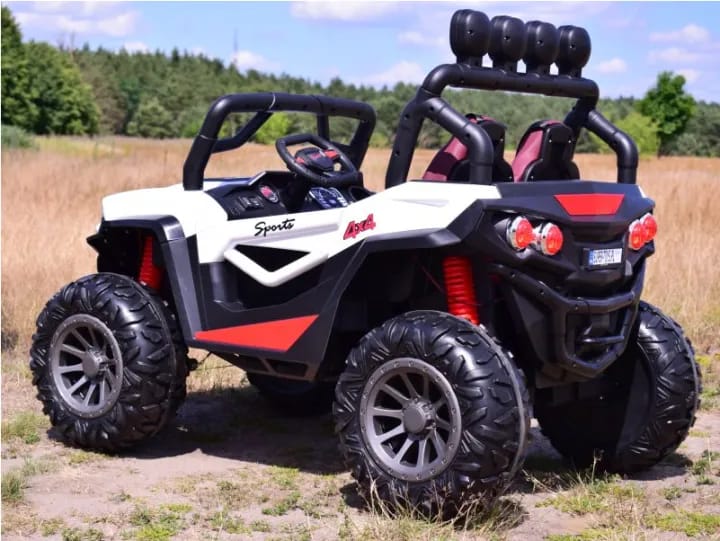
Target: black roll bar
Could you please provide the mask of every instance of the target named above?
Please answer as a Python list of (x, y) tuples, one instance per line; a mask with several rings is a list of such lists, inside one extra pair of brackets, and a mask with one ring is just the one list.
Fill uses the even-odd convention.
[[(558, 29), (548, 23), (534, 21), (526, 24), (512, 17), (495, 17), (491, 22), (484, 13), (471, 10), (459, 10), (452, 18), (450, 29), (450, 44), (457, 57), (457, 63), (437, 66), (427, 76), (413, 99), (404, 108), (399, 122), (386, 176), (386, 189), (406, 181), (420, 129), (425, 117), (435, 121), (467, 145), (470, 164), (470, 182), (491, 183), (493, 149), (489, 139), (482, 129), (469, 123), (465, 117), (453, 109), (440, 95), (448, 86), (456, 88), (527, 93), (578, 99), (575, 106), (565, 119), (577, 139), (583, 127), (596, 134), (614, 150), (617, 156), (618, 171), (617, 180), (622, 183), (635, 183), (638, 160), (637, 147), (631, 138), (616, 127), (595, 110), (599, 97), (599, 89), (595, 82), (580, 75), (590, 55), (590, 38), (586, 31), (580, 27), (565, 26)], [(492, 68), (482, 66), (482, 58), (489, 51), (493, 64)], [(522, 57), (528, 69), (526, 73), (517, 73), (517, 63)], [(558, 75), (550, 75), (550, 65), (554, 60), (558, 66)]]
[[(282, 111), (310, 113), (317, 115), (318, 136), (329, 138), (329, 116), (337, 116), (358, 119), (358, 125), (349, 145), (341, 145), (357, 168), (361, 167), (376, 121), (375, 110), (368, 104), (348, 99), (323, 96), (265, 92), (261, 93), (232, 94), (220, 97), (211, 105), (200, 130), (193, 142), (183, 168), (183, 186), (185, 190), (202, 190), (205, 170), (211, 154), (237, 148), (247, 141), (273, 113)], [(255, 116), (233, 136), (217, 139), (221, 126), (230, 113), (256, 112)]]

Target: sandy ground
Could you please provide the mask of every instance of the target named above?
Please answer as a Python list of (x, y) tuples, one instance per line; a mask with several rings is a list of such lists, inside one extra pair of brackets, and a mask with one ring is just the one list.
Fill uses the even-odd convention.
[[(3, 505), (3, 539), (125, 539), (162, 540), (175, 535), (175, 539), (370, 539), (393, 535), (396, 540), (405, 535), (364, 507), (339, 456), (329, 415), (300, 419), (288, 417), (270, 407), (251, 387), (241, 389), (191, 393), (172, 426), (141, 448), (125, 455), (109, 457), (68, 448), (42, 429), (40, 441), (31, 445), (12, 443), (3, 446), (2, 472), (30, 463), (43, 465), (42, 472), (29, 477), (21, 504)], [(492, 531), (472, 530), (456, 533), (463, 538), (543, 539), (552, 534), (577, 534), (608, 521), (608, 509), (580, 515), (561, 511), (547, 504), (548, 499), (568, 491), (558, 480), (569, 471), (535, 427), (526, 469), (504, 499), (504, 523)], [(680, 509), (701, 510), (712, 515), (720, 513), (718, 464), (704, 481), (692, 472), (691, 461), (696, 460), (708, 449), (720, 449), (720, 412), (701, 412), (691, 435), (679, 451), (648, 472), (619, 482), (618, 486), (633, 486), (643, 493), (642, 512), (662, 513)], [(17, 385), (9, 374), (3, 383), (4, 419), (15, 411), (40, 410), (28, 384)], [(686, 539), (685, 533), (652, 530), (648, 539)], [(610, 500), (619, 513), (632, 512), (638, 506)], [(642, 539), (647, 532), (641, 528), (631, 535), (618, 534), (618, 539)]]

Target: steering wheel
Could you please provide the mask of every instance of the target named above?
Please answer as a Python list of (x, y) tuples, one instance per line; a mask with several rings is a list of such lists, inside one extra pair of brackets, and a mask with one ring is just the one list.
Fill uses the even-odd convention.
[[(317, 185), (327, 188), (342, 187), (357, 183), (362, 175), (347, 155), (334, 145), (325, 139), (315, 134), (309, 133), (304, 133), (279, 138), (276, 142), (276, 149), (279, 155), (289, 170)], [(300, 149), (293, 157), (287, 146), (309, 143), (315, 145)], [(340, 163), (340, 170), (335, 169), (335, 163)]]

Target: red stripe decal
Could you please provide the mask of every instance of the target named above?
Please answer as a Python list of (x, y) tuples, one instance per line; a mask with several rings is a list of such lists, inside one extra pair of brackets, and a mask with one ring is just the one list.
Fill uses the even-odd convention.
[(286, 352), (290, 349), (312, 324), (317, 319), (318, 315), (310, 315), (301, 317), (209, 330), (196, 332), (195, 339), (200, 340), (225, 344)]
[(599, 216), (614, 215), (619, 208), (624, 198), (624, 194), (565, 194), (554, 196), (567, 213), (572, 216)]

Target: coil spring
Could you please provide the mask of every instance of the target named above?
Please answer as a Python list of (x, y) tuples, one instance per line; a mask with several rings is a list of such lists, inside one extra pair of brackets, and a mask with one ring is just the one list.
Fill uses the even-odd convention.
[(158, 291), (162, 282), (162, 269), (154, 264), (153, 259), (153, 239), (151, 235), (145, 236), (138, 279), (139, 282), (143, 282), (152, 289)]
[(443, 261), (443, 269), (448, 308), (449, 312), (455, 316), (467, 319), (475, 325), (479, 324), (479, 318), (477, 308), (477, 303), (473, 280), (471, 263), (469, 258), (460, 256), (448, 256)]

